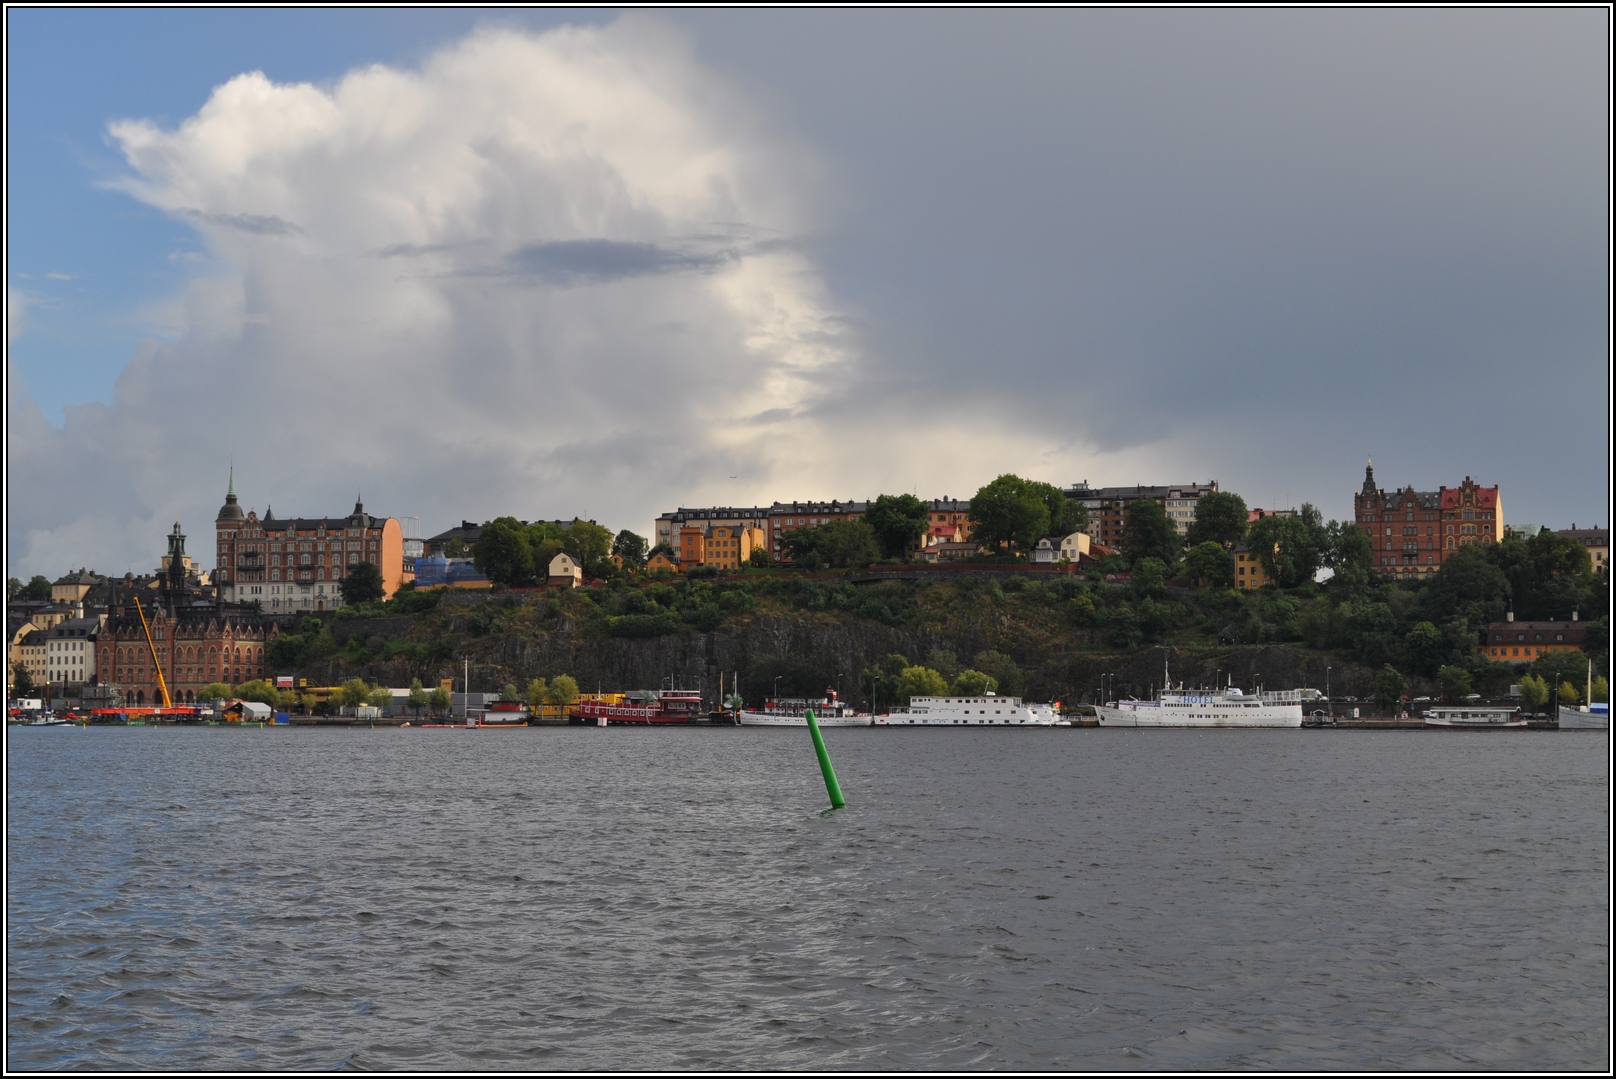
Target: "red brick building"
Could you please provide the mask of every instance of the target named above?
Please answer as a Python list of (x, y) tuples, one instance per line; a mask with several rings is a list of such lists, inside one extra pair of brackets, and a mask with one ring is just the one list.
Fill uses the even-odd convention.
[(1371, 461), (1366, 467), (1365, 480), (1354, 500), (1356, 522), (1369, 536), (1376, 571), (1400, 577), (1419, 577), (1436, 573), (1444, 561), (1456, 551), (1472, 543), (1497, 543), (1503, 540), (1504, 524), (1499, 487), (1480, 487), (1468, 476), (1458, 488), (1441, 487), (1436, 491), (1416, 491), (1412, 486), (1389, 493), (1375, 486)]

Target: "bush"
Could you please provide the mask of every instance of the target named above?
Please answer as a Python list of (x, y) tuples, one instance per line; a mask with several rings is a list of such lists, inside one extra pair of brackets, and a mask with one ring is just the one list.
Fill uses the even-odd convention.
[(719, 627), (723, 620), (723, 616), (717, 604), (708, 603), (697, 608), (687, 616), (688, 621), (700, 632), (711, 632)]
[(653, 614), (632, 614), (608, 618), (606, 624), (606, 632), (612, 636), (628, 638), (646, 638), (662, 636), (678, 632), (680, 625), (679, 619), (671, 613)]
[(986, 693), (996, 691), (998, 686), (997, 679), (976, 670), (967, 669), (960, 672), (953, 682), (949, 692), (956, 696), (981, 696)]

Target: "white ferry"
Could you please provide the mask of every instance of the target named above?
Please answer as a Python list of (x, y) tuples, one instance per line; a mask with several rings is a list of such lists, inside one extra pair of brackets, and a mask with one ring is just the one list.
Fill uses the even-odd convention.
[(1097, 706), (1101, 727), (1285, 727), (1298, 728), (1302, 725), (1304, 690), (1270, 692), (1247, 696), (1240, 689), (1231, 687), (1223, 691), (1170, 691), (1153, 700), (1123, 700)]
[(824, 727), (871, 726), (870, 715), (856, 713), (851, 707), (844, 704), (833, 694), (827, 698), (767, 698), (761, 711), (741, 710), (737, 712), (737, 724), (744, 726), (807, 727), (805, 712), (812, 708), (817, 725)]
[(1423, 713), (1425, 727), (1431, 729), (1460, 730), (1486, 730), (1527, 729), (1527, 720), (1512, 708), (1465, 707), (1439, 707)]
[(972, 697), (912, 697), (907, 711), (874, 716), (874, 725), (887, 726), (1031, 726), (1040, 727), (1069, 726), (1069, 722), (1059, 718), (1053, 705), (1024, 703), (1020, 698), (989, 695)]

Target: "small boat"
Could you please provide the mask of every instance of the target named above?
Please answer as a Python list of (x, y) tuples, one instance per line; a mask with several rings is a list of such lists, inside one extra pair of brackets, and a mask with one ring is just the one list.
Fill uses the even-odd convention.
[(1435, 708), (1423, 713), (1425, 727), (1429, 729), (1454, 730), (1523, 730), (1527, 728), (1527, 721), (1516, 709), (1495, 707), (1462, 706)]
[(1557, 721), (1560, 729), (1595, 730), (1609, 730), (1609, 702), (1596, 702), (1579, 708), (1569, 708), (1561, 705), (1557, 710)]
[(736, 714), (736, 722), (742, 726), (807, 727), (806, 712), (811, 709), (814, 713), (816, 724), (823, 727), (871, 726), (872, 716), (855, 712), (853, 708), (840, 701), (833, 691), (828, 698), (803, 698), (797, 697), (767, 698), (761, 711), (741, 709)]

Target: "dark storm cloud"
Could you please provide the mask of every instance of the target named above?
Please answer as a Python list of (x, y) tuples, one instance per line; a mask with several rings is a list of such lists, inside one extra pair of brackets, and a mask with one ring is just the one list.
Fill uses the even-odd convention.
[(725, 257), (720, 254), (699, 254), (672, 249), (649, 243), (620, 242), (603, 239), (587, 239), (526, 245), (514, 252), (509, 265), (516, 272), (564, 282), (600, 282), (669, 272), (710, 270), (721, 264)]
[[(1367, 452), (1423, 486), (1474, 475), (1516, 491), (1515, 516), (1554, 520), (1603, 515), (1607, 451), (1608, 15), (1603, 9), (1524, 11), (1100, 11), (687, 14), (704, 56), (798, 126), (835, 161), (846, 215), (814, 251), (840, 301), (860, 315), (882, 380), (921, 385), (940, 398), (982, 396), (1010, 401), (1032, 425), (1092, 438), (1103, 451), (1169, 440), (1182, 466), (1163, 481), (1215, 473), (1225, 484), (1317, 501), (1342, 514)], [(1496, 434), (1554, 429), (1554, 448)]]

